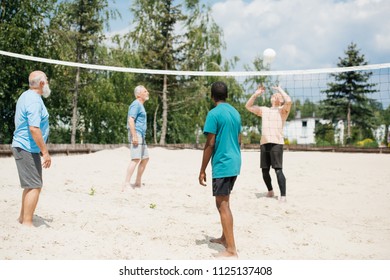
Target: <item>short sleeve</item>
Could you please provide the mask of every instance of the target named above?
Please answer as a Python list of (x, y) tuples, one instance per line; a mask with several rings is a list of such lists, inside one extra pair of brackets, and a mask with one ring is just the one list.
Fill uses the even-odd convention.
[(140, 106), (138, 106), (138, 102), (133, 102), (130, 106), (129, 110), (128, 117), (133, 117), (131, 118), (136, 119), (140, 111)]
[(217, 119), (214, 114), (210, 113), (212, 112), (210, 111), (207, 116), (206, 119), (204, 127), (204, 129), (203, 133), (207, 135), (207, 134), (211, 133), (212, 134), (217, 134)]
[(40, 127), (41, 121), (41, 115), (42, 107), (40, 103), (36, 102), (34, 102), (27, 107), (27, 114), (28, 126)]

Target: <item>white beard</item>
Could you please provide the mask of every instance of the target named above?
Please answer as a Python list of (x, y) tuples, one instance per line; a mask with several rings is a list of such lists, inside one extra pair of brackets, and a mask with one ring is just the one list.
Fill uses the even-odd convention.
[(44, 98), (48, 98), (50, 96), (51, 92), (51, 91), (48, 84), (45, 84), (42, 90), (43, 92), (43, 96)]

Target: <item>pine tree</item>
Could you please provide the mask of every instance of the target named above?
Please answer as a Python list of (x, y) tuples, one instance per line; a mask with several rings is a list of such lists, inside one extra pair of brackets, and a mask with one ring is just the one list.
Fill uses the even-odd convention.
[[(374, 101), (367, 96), (377, 91), (374, 87), (377, 85), (368, 82), (373, 72), (351, 71), (331, 74), (335, 81), (328, 84), (328, 88), (323, 91), (326, 95), (326, 99), (321, 103), (322, 115), (324, 118), (332, 120), (334, 122), (340, 119), (347, 121), (347, 144), (351, 143), (353, 139), (352, 134), (352, 127), (356, 127), (362, 137), (371, 137), (374, 126), (374, 118), (373, 105)], [(338, 67), (346, 67), (368, 65), (364, 55), (360, 53), (355, 43), (351, 43), (345, 52), (345, 58), (339, 57)]]

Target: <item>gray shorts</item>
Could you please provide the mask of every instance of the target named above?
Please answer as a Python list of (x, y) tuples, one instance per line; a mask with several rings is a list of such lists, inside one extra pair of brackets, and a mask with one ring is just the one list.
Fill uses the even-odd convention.
[(13, 154), (16, 162), (20, 181), (21, 188), (41, 188), (43, 184), (42, 175), (42, 171), (41, 158), (39, 153), (31, 153), (19, 148), (12, 147)]
[(133, 145), (132, 142), (132, 137), (130, 131), (128, 134), (128, 138), (130, 145), (131, 159), (144, 159), (149, 158), (148, 148), (146, 143), (145, 139), (141, 134), (137, 133), (138, 141), (138, 145)]

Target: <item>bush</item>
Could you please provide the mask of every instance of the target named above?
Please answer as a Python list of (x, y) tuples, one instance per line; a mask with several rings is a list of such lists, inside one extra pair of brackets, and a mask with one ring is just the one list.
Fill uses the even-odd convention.
[(376, 148), (378, 147), (378, 143), (375, 141), (369, 138), (367, 138), (361, 141), (359, 141), (355, 144), (359, 147), (370, 148)]
[(315, 136), (316, 144), (319, 146), (329, 146), (334, 145), (334, 129), (332, 124), (325, 124), (317, 123), (315, 129)]
[(298, 140), (294, 139), (290, 142), (290, 140), (286, 138), (284, 140), (284, 144), (287, 145), (297, 145), (297, 141)]
[(248, 132), (247, 135), (243, 134), (242, 137), (242, 143), (245, 144), (260, 144), (261, 134), (254, 132)]
[(331, 146), (334, 144), (325, 140), (320, 139), (316, 141), (316, 146), (321, 146), (319, 147), (327, 146)]

